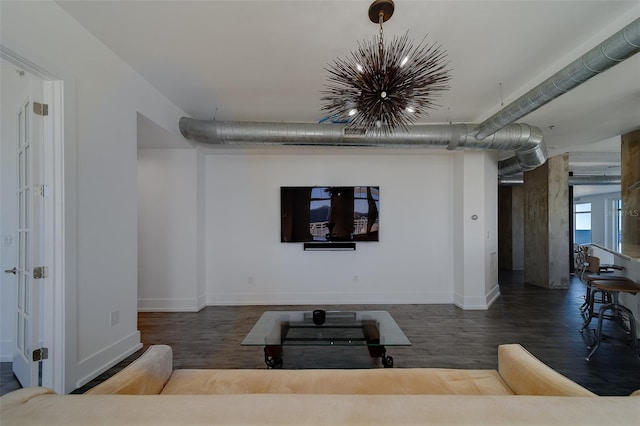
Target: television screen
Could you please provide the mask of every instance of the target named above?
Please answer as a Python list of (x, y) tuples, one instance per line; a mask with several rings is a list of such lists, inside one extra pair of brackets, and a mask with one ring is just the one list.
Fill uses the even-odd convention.
[(315, 186), (313, 187), (281, 187), (281, 242), (346, 241), (379, 241), (379, 186)]

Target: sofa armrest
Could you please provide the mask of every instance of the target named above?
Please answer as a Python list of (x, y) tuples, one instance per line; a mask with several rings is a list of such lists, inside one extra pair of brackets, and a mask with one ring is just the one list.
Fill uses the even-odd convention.
[(159, 394), (169, 379), (173, 371), (172, 358), (172, 348), (166, 345), (153, 345), (142, 355), (122, 370), (113, 376), (89, 390), (85, 394), (113, 394), (144, 395)]
[(502, 378), (515, 394), (520, 395), (578, 396), (598, 396), (547, 366), (518, 344), (509, 344), (498, 346), (498, 371)]
[(26, 388), (21, 388), (8, 393), (4, 395), (0, 398), (0, 407), (2, 407), (3, 411), (13, 407), (21, 405), (38, 396), (46, 394), (56, 394), (56, 392), (46, 387), (28, 387)]

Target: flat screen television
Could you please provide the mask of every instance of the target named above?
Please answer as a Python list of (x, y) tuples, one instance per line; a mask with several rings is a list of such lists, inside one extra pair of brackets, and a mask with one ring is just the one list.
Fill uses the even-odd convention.
[(378, 186), (317, 186), (309, 187), (295, 186), (293, 187), (281, 187), (281, 242), (292, 243), (304, 242), (379, 241), (379, 218), (380, 198)]

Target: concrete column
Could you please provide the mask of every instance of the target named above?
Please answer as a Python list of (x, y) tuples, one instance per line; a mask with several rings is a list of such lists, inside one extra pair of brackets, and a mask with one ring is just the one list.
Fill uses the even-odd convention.
[(621, 189), (622, 211), (622, 252), (626, 255), (636, 258), (640, 257), (640, 129), (636, 131), (622, 135), (621, 140)]
[(524, 276), (525, 282), (542, 287), (554, 289), (565, 289), (569, 287), (569, 260), (567, 255), (569, 248), (568, 170), (568, 153), (548, 159), (544, 165), (524, 174)]

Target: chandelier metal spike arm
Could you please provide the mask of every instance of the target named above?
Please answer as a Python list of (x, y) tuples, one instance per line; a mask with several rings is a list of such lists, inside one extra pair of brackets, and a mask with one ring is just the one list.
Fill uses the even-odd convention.
[(326, 70), (328, 74), (326, 88), (323, 92), (323, 110), (343, 121), (347, 121), (346, 127), (363, 129), (384, 135), (398, 129), (406, 131), (409, 125), (415, 123), (419, 117), (438, 106), (435, 101), (443, 92), (449, 89), (450, 71), (446, 51), (437, 43), (426, 44), (426, 37), (418, 44), (409, 38), (408, 31), (401, 37), (394, 36), (390, 43), (385, 43), (382, 24), (390, 18), (395, 7), (392, 0), (375, 0), (369, 8), (370, 21), (380, 24), (380, 34), (372, 39), (358, 42), (358, 48), (345, 58), (337, 58)]

